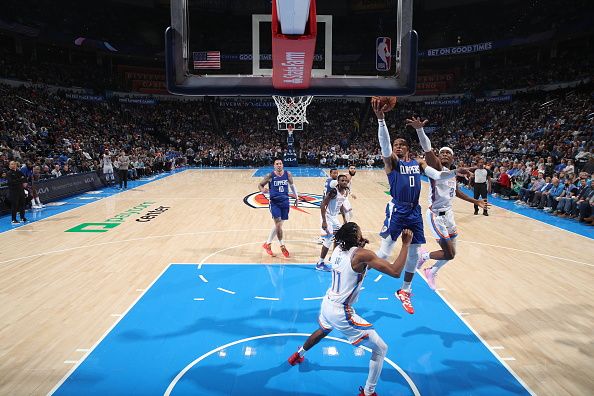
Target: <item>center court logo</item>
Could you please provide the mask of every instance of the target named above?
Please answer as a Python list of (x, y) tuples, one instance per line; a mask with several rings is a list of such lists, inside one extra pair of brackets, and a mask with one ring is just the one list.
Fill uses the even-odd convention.
[[(243, 200), (246, 205), (252, 208), (256, 208), (256, 209), (269, 207), (269, 201), (268, 196), (260, 192), (255, 192), (246, 196), (245, 196)], [(307, 193), (298, 194), (301, 200), (299, 204), (301, 206), (292, 209), (303, 211), (299, 208), (314, 208), (319, 209), (321, 205), (323, 199), (322, 195), (312, 194)], [(291, 207), (295, 202), (295, 197), (289, 197)]]

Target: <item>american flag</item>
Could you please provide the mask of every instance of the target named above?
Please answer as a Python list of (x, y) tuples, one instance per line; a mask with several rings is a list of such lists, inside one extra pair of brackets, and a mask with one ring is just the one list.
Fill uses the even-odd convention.
[(194, 69), (221, 69), (220, 56), (220, 51), (202, 51), (200, 52), (193, 52), (193, 61)]

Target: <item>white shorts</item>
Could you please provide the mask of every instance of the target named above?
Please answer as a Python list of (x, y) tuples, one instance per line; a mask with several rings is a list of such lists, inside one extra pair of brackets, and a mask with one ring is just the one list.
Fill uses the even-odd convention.
[(324, 237), (328, 236), (332, 236), (340, 229), (341, 225), (338, 219), (338, 216), (333, 217), (327, 215), (326, 218), (327, 227), (327, 231), (322, 228), (321, 231), (321, 236)]
[(114, 167), (109, 167), (105, 166), (103, 169), (103, 173), (106, 174), (112, 174), (114, 173), (113, 168)]
[(343, 202), (343, 205), (342, 205), (345, 211), (345, 212), (349, 213), (348, 212), (352, 211), (352, 206), (348, 198)]
[(369, 336), (368, 334), (373, 331), (373, 325), (355, 313), (355, 310), (350, 306), (339, 303), (332, 302), (326, 295), (321, 304), (320, 314), (318, 319), (321, 330), (327, 334), (335, 329), (339, 331), (348, 339), (351, 344), (356, 345)]
[(440, 216), (431, 210), (427, 208), (426, 214), (427, 220), (430, 225), (431, 231), (435, 238), (435, 239), (448, 240), (457, 236), (457, 229), (454, 217), (454, 213), (452, 209), (445, 211), (444, 215)]

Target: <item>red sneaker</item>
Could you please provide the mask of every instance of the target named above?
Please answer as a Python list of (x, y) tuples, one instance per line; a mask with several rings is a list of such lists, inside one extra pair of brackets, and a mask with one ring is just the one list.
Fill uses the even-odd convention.
[[(368, 395), (365, 395), (364, 388), (362, 387), (359, 388), (360, 394), (359, 392), (358, 396), (366, 396)], [(369, 396), (378, 396), (376, 392), (374, 392), (374, 393)]]
[(289, 258), (290, 255), (288, 250), (286, 249), (285, 245), (281, 245), (280, 247), (283, 255), (285, 256), (283, 257)]
[(410, 297), (411, 297), (411, 293), (400, 289), (395, 293), (395, 295), (401, 302), (404, 309), (404, 310), (410, 314), (414, 314), (414, 309), (411, 302)]
[(304, 361), (304, 357), (300, 356), (298, 352), (293, 353), (288, 359), (289, 364), (292, 366), (294, 366), (303, 362)]
[(272, 252), (271, 248), (271, 244), (265, 243), (262, 246), (262, 248), (264, 248), (267, 254), (274, 257), (277, 256)]

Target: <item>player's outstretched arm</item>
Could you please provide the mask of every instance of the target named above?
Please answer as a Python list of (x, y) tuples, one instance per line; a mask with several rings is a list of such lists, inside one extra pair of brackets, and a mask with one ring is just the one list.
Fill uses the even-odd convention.
[(419, 160), (419, 164), (421, 168), (428, 177), (434, 180), (443, 180), (452, 178), (456, 176), (457, 172), (456, 170), (451, 170), (439, 171), (433, 167), (429, 166), (425, 160)]
[(472, 198), (464, 193), (458, 188), (456, 188), (456, 197), (457, 197), (465, 201), (470, 202), (480, 207), (480, 208), (488, 210), (490, 208), (490, 204), (488, 203), (486, 199), (482, 200), (477, 200)]
[(428, 122), (428, 120), (421, 121), (421, 117), (411, 117), (411, 119), (406, 119), (406, 125), (414, 128), (417, 134), (420, 144), (422, 148), (425, 153), (425, 157), (428, 164), (432, 167), (436, 169), (441, 169), (441, 163), (439, 159), (432, 149), (430, 140), (424, 131), (424, 127)]
[(353, 259), (353, 267), (363, 264), (368, 266), (392, 277), (399, 278), (403, 269), (405, 264), (413, 234), (411, 230), (405, 229), (402, 233), (402, 247), (397, 257), (393, 263), (378, 257), (374, 252), (367, 249), (363, 249), (357, 250)]
[(269, 190), (267, 186), (268, 184), (271, 180), (271, 176), (269, 173), (268, 175), (264, 177), (258, 185), (259, 190), (263, 193), (268, 193), (269, 191), (267, 190)]
[(392, 172), (398, 159), (397, 155), (392, 150), (392, 146), (388, 129), (385, 122), (385, 117), (383, 109), (384, 108), (379, 101), (372, 101), (372, 108), (378, 120), (378, 138), (384, 163), (385, 172), (388, 174)]

